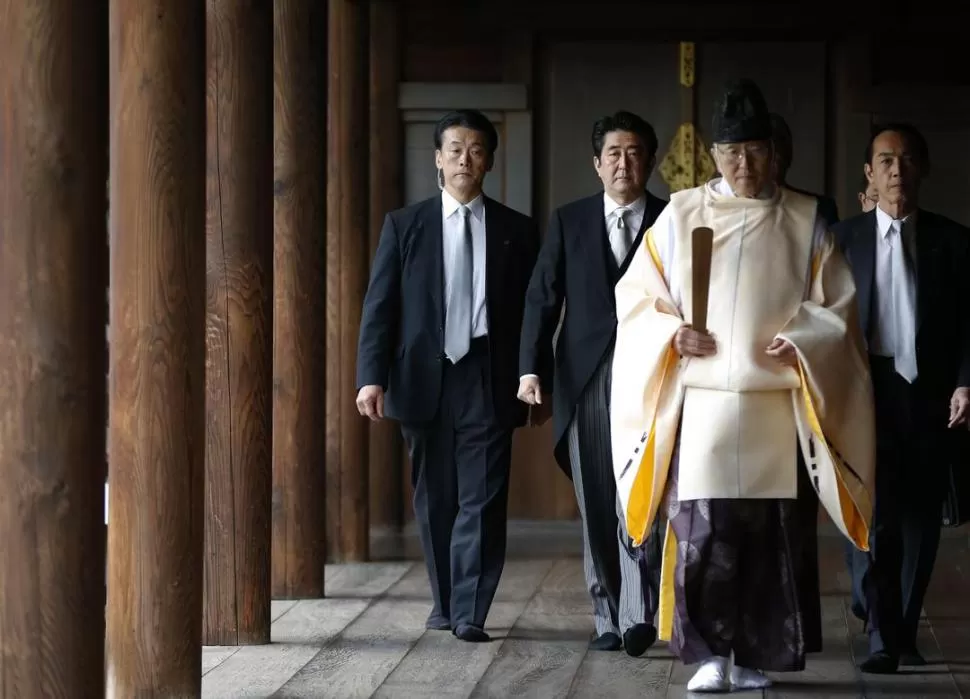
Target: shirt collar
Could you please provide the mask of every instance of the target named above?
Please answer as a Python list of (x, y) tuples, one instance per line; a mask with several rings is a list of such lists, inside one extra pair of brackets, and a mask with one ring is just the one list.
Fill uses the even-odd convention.
[[(449, 218), (457, 212), (461, 205), (453, 196), (443, 189), (441, 192), (443, 214), (446, 219)], [(483, 220), (484, 208), (484, 197), (480, 193), (477, 197), (467, 204), (472, 216), (479, 220)]]
[[(877, 224), (877, 229), (880, 236), (885, 239), (888, 236), (891, 225), (895, 220), (878, 205), (875, 208)], [(903, 217), (898, 221), (902, 224), (911, 223), (915, 222), (915, 213)]]
[(641, 195), (638, 199), (628, 205), (623, 205), (616, 202), (604, 191), (604, 213), (607, 218), (619, 208), (625, 208), (633, 214), (641, 214), (645, 210), (646, 198), (646, 194)]

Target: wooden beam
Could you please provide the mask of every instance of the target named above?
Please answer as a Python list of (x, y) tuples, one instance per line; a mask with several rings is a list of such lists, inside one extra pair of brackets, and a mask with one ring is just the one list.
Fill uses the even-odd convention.
[[(369, 44), (370, 48), (370, 221), (370, 259), (375, 255), (385, 214), (401, 206), (403, 201), (403, 134), (398, 102), (398, 89), (401, 73), (401, 17), (399, 0), (376, 0), (370, 4)], [(402, 459), (402, 438), (397, 422), (384, 421), (370, 424), (369, 456), (370, 500), (370, 526), (397, 530), (403, 525), (401, 481)]]
[(205, 579), (203, 605), (203, 642), (208, 645), (264, 644), (270, 641), (270, 566), (272, 489), (273, 189), (273, 85), (272, 80), (273, 22), (272, 3), (242, 3), (237, 0), (207, 0), (207, 192), (206, 439)]
[(272, 592), (274, 598), (315, 598), (324, 596), (325, 532), (325, 436), (321, 427), (326, 421), (325, 361), (326, 343), (324, 232), (326, 228), (325, 134), (322, 127), (326, 122), (326, 6), (317, 0), (275, 0), (274, 5), (274, 122), (275, 262), (273, 451)]
[(205, 413), (205, 319), (205, 5), (195, 0), (169, 0), (163, 5), (132, 0), (111, 0), (111, 152), (110, 185), (111, 282), (109, 407), (110, 524), (109, 528), (107, 697), (164, 696), (198, 696), (201, 688), (201, 642)]
[(56, 696), (97, 696), (103, 694), (105, 546), (103, 528), (106, 400), (104, 387), (107, 352), (105, 340), (107, 269), (105, 185), (107, 177), (107, 0), (82, 4), (64, 0), (44, 3), (0, 2), (0, 267), (0, 489), (0, 697), (27, 699)]
[(369, 245), (368, 224), (368, 77), (367, 4), (354, 0), (329, 0), (328, 31), (329, 78), (328, 87), (327, 207), (327, 365), (326, 369), (327, 399), (326, 445), (327, 459), (327, 529), (328, 557), (338, 561), (367, 560), (369, 547), (367, 423), (356, 411), (355, 365), (362, 304), (367, 278)]

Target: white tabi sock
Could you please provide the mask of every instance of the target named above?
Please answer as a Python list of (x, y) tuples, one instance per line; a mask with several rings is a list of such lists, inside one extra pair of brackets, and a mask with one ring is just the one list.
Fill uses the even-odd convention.
[(688, 683), (687, 690), (693, 692), (704, 692), (717, 693), (729, 691), (731, 686), (729, 676), (730, 662), (729, 658), (715, 657), (704, 662)]
[(769, 688), (773, 682), (760, 671), (734, 665), (731, 669), (730, 676), (730, 683), (734, 688), (742, 690), (751, 690)]

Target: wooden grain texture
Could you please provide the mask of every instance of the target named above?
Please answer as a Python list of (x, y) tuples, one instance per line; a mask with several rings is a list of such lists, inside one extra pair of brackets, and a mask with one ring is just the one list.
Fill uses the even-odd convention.
[(707, 332), (707, 318), (712, 255), (713, 230), (708, 227), (697, 227), (692, 230), (691, 246), (692, 264), (692, 310), (691, 323), (693, 328), (699, 332)]
[(368, 424), (356, 411), (356, 353), (363, 297), (366, 289), (369, 246), (368, 223), (368, 75), (367, 4), (353, 0), (330, 0), (328, 18), (328, 99), (327, 192), (326, 367), (327, 415), (326, 424), (327, 534), (328, 558), (338, 561), (366, 560), (369, 549)]
[[(403, 204), (403, 128), (398, 103), (401, 63), (401, 14), (399, 0), (374, 0), (370, 5), (369, 45), (370, 99), (369, 123), (370, 137), (370, 214), (369, 223), (371, 260), (375, 254), (385, 215)], [(369, 453), (369, 476), (370, 526), (397, 529), (402, 526), (401, 455), (402, 437), (397, 422), (382, 421), (370, 424)]]
[(272, 67), (273, 17), (271, 0), (206, 0), (207, 81), (206, 265), (207, 269), (206, 338), (206, 490), (203, 641), (212, 645), (243, 645), (270, 642), (270, 567), (272, 491), (272, 414), (273, 136)]
[(324, 596), (324, 566), (326, 555), (325, 504), (325, 452), (326, 389), (325, 236), (326, 224), (325, 135), (322, 125), (326, 123), (326, 6), (318, 0), (276, 0), (274, 7), (274, 219), (275, 238), (274, 267), (274, 336), (272, 590), (273, 598), (312, 598)]
[(205, 7), (199, 0), (110, 0), (111, 151), (110, 182), (111, 285), (109, 407), (109, 452), (110, 508), (107, 624), (108, 628), (107, 697), (192, 697), (200, 692), (204, 482), (205, 260)]
[(25, 699), (103, 694), (104, 586), (103, 482), (105, 474), (105, 343), (107, 267), (105, 182), (107, 177), (107, 1), (97, 0), (82, 6), (68, 0), (33, 3), (0, 0), (0, 484), (0, 697)]

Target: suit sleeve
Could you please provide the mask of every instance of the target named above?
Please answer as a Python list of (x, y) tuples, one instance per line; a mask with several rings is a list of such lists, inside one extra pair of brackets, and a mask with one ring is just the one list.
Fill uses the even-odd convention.
[(401, 308), (401, 267), (398, 236), (394, 220), (389, 213), (385, 218), (373, 263), (369, 283), (363, 304), (357, 358), (357, 388), (367, 385), (378, 385), (386, 390), (392, 352), (396, 341)]
[[(970, 387), (970, 312), (966, 311), (965, 306), (970, 298), (970, 275), (962, 274), (962, 289), (961, 298), (952, 301), (957, 308), (964, 308), (964, 311), (957, 314), (962, 323), (962, 334), (961, 361), (958, 382), (958, 387)], [(962, 238), (960, 247), (961, 253), (961, 261), (957, 269), (964, 270), (970, 269), (970, 229), (961, 227)]]
[[(553, 338), (562, 310), (565, 276), (561, 219), (558, 210), (552, 216), (549, 227), (538, 253), (526, 293), (520, 344), (519, 375), (532, 374), (538, 375), (544, 392), (551, 392), (554, 367)], [(538, 249), (538, 235), (536, 231), (536, 240)]]

